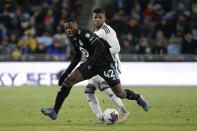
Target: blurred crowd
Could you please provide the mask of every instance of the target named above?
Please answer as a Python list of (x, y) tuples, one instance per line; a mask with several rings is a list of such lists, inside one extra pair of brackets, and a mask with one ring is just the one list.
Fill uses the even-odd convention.
[(0, 3), (0, 54), (9, 55), (16, 57), (23, 55), (30, 54), (50, 54), (52, 60), (57, 60), (66, 59), (63, 56), (69, 57), (70, 53), (70, 47), (69, 40), (67, 36), (64, 32), (64, 18), (68, 16), (75, 16), (75, 14), (80, 15), (79, 9), (81, 5), (81, 0), (38, 0), (1, 0)]
[(195, 0), (117, 0), (115, 6), (110, 8), (115, 8), (114, 12), (111, 14), (112, 18), (109, 21), (109, 23), (116, 31), (121, 44), (121, 53), (126, 54), (130, 53), (135, 54), (193, 54), (197, 54), (197, 1)]
[[(120, 42), (122, 54), (197, 54), (197, 0), (117, 0), (115, 4), (109, 4), (115, 9), (109, 17), (108, 22), (116, 31)], [(64, 31), (64, 18), (67, 16), (79, 16), (82, 5), (82, 0), (39, 0), (41, 1), (33, 0), (0, 0), (0, 54), (9, 55), (16, 57), (28, 54), (49, 54), (52, 60), (62, 60), (66, 58), (70, 58), (72, 48), (70, 46), (70, 42)]]

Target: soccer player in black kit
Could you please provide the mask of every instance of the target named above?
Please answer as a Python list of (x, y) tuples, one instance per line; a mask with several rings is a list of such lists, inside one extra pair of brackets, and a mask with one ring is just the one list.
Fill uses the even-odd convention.
[[(53, 120), (57, 119), (57, 116), (60, 109), (66, 97), (68, 96), (72, 86), (81, 81), (89, 79), (95, 75), (99, 75), (108, 82), (114, 93), (120, 98), (125, 98), (129, 100), (136, 100), (139, 105), (146, 111), (148, 111), (148, 104), (140, 94), (137, 94), (132, 91), (128, 89), (122, 89), (120, 84), (120, 80), (115, 68), (113, 59), (109, 50), (109, 46), (107, 42), (101, 39), (91, 31), (78, 27), (78, 25), (75, 19), (71, 17), (70, 17), (68, 18), (67, 18), (64, 25), (66, 31), (71, 39), (74, 49), (74, 56), (69, 67), (65, 70), (67, 71), (63, 72), (60, 78), (58, 83), (61, 88), (56, 97), (55, 104), (53, 108), (41, 108), (41, 112), (48, 116)], [(81, 59), (82, 53), (87, 59), (87, 61), (83, 63), (73, 71), (73, 70), (78, 64)]]

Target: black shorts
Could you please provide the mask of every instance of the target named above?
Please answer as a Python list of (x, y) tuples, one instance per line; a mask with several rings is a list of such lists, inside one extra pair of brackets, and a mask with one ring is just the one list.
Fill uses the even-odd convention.
[(77, 68), (80, 71), (83, 76), (84, 80), (89, 79), (96, 75), (100, 75), (104, 80), (108, 82), (108, 83), (111, 87), (115, 85), (120, 83), (119, 75), (118, 74), (114, 65), (114, 63), (108, 63), (100, 65), (96, 65), (92, 67), (90, 67), (87, 63), (87, 62), (83, 63)]

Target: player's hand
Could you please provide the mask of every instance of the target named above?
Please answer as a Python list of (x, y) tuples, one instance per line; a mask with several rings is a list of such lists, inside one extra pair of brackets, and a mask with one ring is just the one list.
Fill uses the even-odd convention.
[(62, 72), (59, 78), (58, 85), (61, 86), (67, 76), (66, 71), (65, 71), (63, 72)]

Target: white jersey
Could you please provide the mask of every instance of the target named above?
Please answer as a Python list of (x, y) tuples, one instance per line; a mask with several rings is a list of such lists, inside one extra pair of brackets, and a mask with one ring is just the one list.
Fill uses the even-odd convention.
[(94, 32), (97, 35), (104, 40), (107, 41), (110, 47), (110, 51), (115, 62), (115, 66), (116, 66), (118, 72), (120, 73), (120, 61), (118, 53), (120, 52), (120, 47), (119, 42), (117, 38), (116, 32), (108, 25), (104, 23), (99, 30)]
[[(119, 42), (117, 38), (116, 32), (108, 25), (104, 23), (99, 30), (94, 32), (95, 34), (104, 40), (107, 41), (110, 47), (110, 51), (115, 62), (116, 70), (119, 73), (121, 73), (120, 68), (120, 61), (118, 53), (120, 52), (120, 47)], [(89, 78), (89, 83), (95, 85), (97, 88), (98, 86), (98, 84), (102, 82), (103, 80), (104, 82), (103, 78), (98, 75), (95, 76), (90, 79)]]

